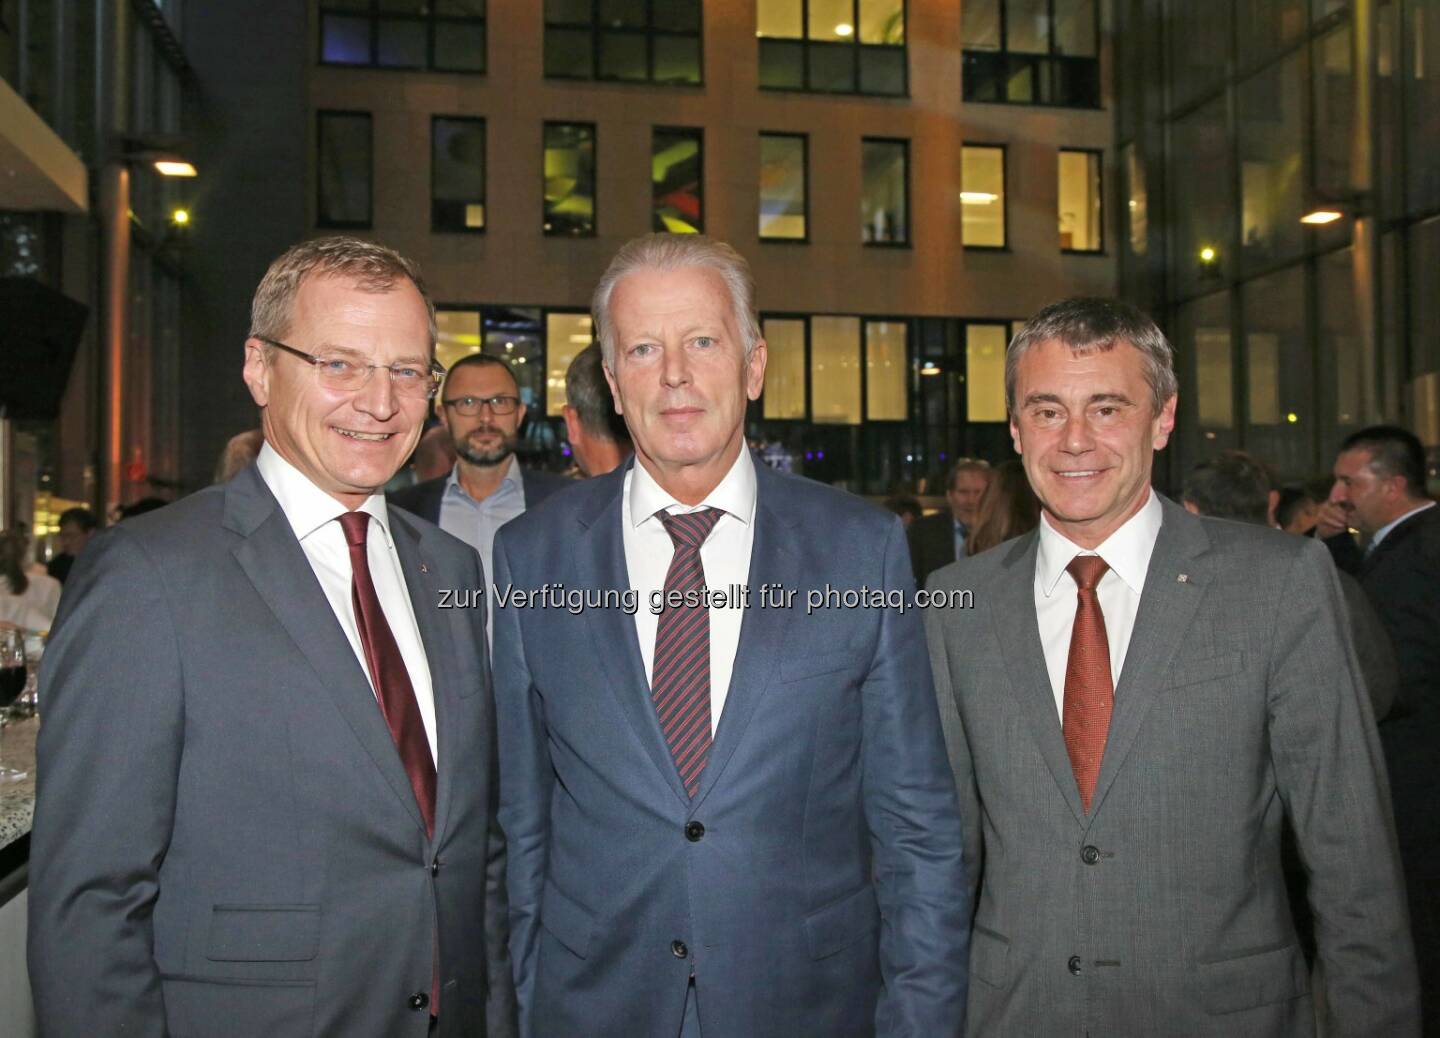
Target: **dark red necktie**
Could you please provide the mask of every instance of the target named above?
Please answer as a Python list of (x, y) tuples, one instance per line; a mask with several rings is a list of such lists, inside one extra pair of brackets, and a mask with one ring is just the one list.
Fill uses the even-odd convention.
[(1084, 809), (1088, 813), (1103, 758), (1113, 706), (1113, 685), (1106, 627), (1096, 588), (1109, 567), (1101, 557), (1077, 555), (1066, 568), (1078, 587), (1078, 598), (1065, 675), (1063, 707), (1063, 734)]
[(363, 651), (379, 704), (413, 790), (429, 836), (433, 837), (436, 793), (436, 769), (411, 681), (398, 645), (381, 608), (369, 570), (366, 546), (369, 513), (353, 510), (339, 517), (349, 549), (352, 568), (352, 598)]
[(705, 603), (674, 606), (672, 596), (704, 590), (705, 579), (699, 550), (724, 511), (710, 507), (697, 512), (659, 515), (675, 547), (664, 585), (665, 607), (658, 615), (651, 684), (653, 701), (671, 754), (686, 790), (692, 798), (697, 793), (711, 744), (709, 609)]

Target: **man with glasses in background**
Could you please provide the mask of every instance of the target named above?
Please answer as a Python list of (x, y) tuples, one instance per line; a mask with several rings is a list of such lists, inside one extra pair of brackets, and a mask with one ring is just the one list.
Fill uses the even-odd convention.
[(313, 1035), (504, 1038), (515, 1033), (515, 1000), (508, 953), (503, 840), (495, 817), (496, 742), (481, 613), (441, 607), (446, 589), (481, 586), (475, 552), (430, 524), (387, 507), (381, 489), (413, 450), (444, 371), (434, 363), (434, 309), (413, 264), (389, 249), (351, 238), (327, 238), (296, 245), (273, 263), (256, 291), (242, 374), (261, 415), (265, 443), (256, 461), (228, 481), (101, 533), (76, 560), (41, 677), (46, 719), (38, 744), (39, 780), (31, 848), (29, 967), (41, 1031), (47, 1034)]
[[(526, 408), (520, 398), (518, 382), (508, 364), (498, 357), (479, 353), (463, 357), (450, 368), (436, 406), (439, 417), (453, 444), (458, 460), (450, 473), (389, 494), (389, 502), (435, 524), (474, 547), (480, 554), (486, 581), (493, 581), (492, 552), (496, 530), (557, 490), (572, 484), (568, 479), (521, 466), (515, 453)], [(492, 596), (486, 588), (487, 620)]]

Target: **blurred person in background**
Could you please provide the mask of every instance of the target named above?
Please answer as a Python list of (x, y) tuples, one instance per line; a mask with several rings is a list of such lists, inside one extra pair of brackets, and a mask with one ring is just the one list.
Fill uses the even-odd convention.
[(1284, 532), (1307, 536), (1313, 535), (1316, 523), (1329, 494), (1331, 482), (1328, 478), (1288, 484), (1280, 488), (1274, 510), (1273, 524)]
[(17, 530), (0, 531), (0, 619), (30, 631), (43, 631), (49, 629), (54, 619), (61, 595), (61, 583), (48, 575), (28, 572), (27, 561), (28, 537)]
[(256, 428), (236, 434), (230, 438), (218, 459), (213, 479), (213, 483), (225, 483), (256, 460), (264, 443), (263, 430)]
[(633, 446), (622, 416), (616, 411), (612, 392), (605, 377), (599, 343), (592, 343), (572, 360), (566, 375), (566, 402), (564, 416), (568, 439), (581, 472), (588, 478), (603, 475), (622, 465), (633, 452)]
[(1040, 504), (1026, 476), (1022, 462), (1013, 459), (1004, 462), (994, 468), (981, 500), (974, 528), (965, 543), (965, 555), (974, 555), (1035, 529), (1039, 522)]
[(923, 587), (929, 574), (965, 555), (964, 543), (977, 519), (980, 502), (990, 476), (990, 465), (983, 460), (963, 458), (955, 462), (947, 475), (946, 508), (934, 515), (922, 517), (911, 524), (906, 531), (916, 585)]
[(884, 507), (899, 516), (904, 527), (908, 528), (917, 520), (923, 517), (923, 509), (917, 498), (909, 495), (895, 495), (886, 500)]
[(98, 522), (93, 512), (83, 507), (73, 507), (63, 512), (59, 519), (56, 541), (61, 551), (47, 563), (47, 574), (63, 584), (75, 560), (87, 544), (98, 528)]

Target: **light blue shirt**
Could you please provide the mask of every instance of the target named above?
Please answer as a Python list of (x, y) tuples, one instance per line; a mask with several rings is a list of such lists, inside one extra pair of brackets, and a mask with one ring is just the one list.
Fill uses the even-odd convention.
[(487, 636), (490, 630), (490, 620), (493, 613), (493, 546), (496, 533), (499, 528), (525, 511), (524, 489), (519, 463), (513, 455), (508, 460), (506, 473), (496, 490), (482, 501), (477, 501), (465, 491), (458, 478), (459, 462), (452, 470), (446, 482), (441, 501), (439, 524), (441, 528), (475, 548), (481, 557), (486, 585)]
[(1417, 514), (1435, 506), (1436, 502), (1430, 501), (1408, 512), (1382, 527), (1375, 534), (1367, 546), (1365, 552), (1367, 556), (1373, 552), (1390, 532), (1406, 520)]
[(965, 526), (959, 521), (952, 518), (954, 543), (955, 549), (955, 558), (958, 560), (965, 557), (965, 551), (964, 547), (967, 534)]

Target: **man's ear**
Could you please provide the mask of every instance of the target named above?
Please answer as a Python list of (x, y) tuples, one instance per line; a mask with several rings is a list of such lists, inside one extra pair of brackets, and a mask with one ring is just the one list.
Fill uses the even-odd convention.
[(252, 337), (245, 340), (245, 356), (242, 371), (242, 377), (255, 403), (263, 409), (268, 403), (271, 370), (265, 344)]
[(583, 434), (583, 428), (579, 420), (578, 412), (571, 405), (565, 404), (563, 410), (563, 415), (566, 428), (567, 440), (573, 447)]
[(1267, 524), (1272, 528), (1277, 527), (1276, 514), (1280, 498), (1280, 491), (1272, 489), (1267, 493)]

